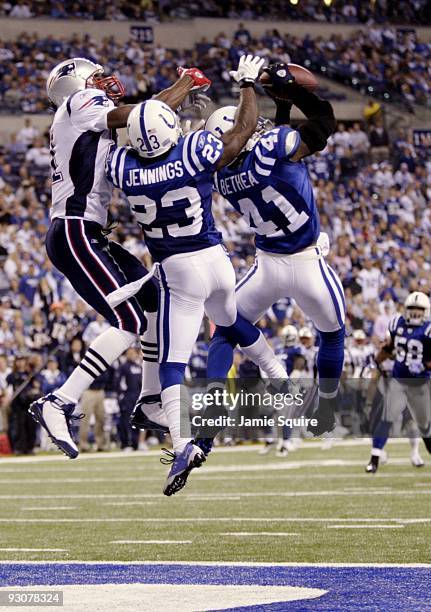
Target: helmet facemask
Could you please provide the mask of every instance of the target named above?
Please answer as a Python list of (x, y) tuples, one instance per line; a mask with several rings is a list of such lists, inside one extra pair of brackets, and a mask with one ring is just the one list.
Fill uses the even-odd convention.
[(414, 326), (418, 326), (423, 324), (426, 318), (426, 310), (417, 306), (413, 307), (407, 307), (405, 311), (405, 319), (408, 324)]
[(116, 76), (103, 76), (103, 71), (98, 70), (89, 77), (86, 82), (86, 88), (95, 88), (104, 91), (108, 98), (115, 102), (115, 103), (125, 96), (126, 91), (124, 86)]

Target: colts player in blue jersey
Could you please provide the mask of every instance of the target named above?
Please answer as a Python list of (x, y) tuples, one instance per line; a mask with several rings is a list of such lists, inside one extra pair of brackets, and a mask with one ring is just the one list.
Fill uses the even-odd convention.
[[(317, 358), (317, 368), (319, 376), (319, 405), (316, 415), (318, 426), (309, 428), (316, 436), (334, 427), (334, 403), (343, 366), (345, 327), (345, 303), (342, 285), (336, 274), (327, 264), (318, 241), (320, 226), (310, 178), (302, 158), (324, 148), (328, 138), (335, 128), (335, 118), (330, 104), (294, 82), (286, 64), (276, 64), (268, 68), (272, 84), (269, 90), (277, 105), (276, 127), (267, 131), (264, 126), (254, 134), (239, 157), (230, 164), (215, 174), (215, 187), (249, 223), (256, 233), (255, 239), (257, 251), (255, 263), (237, 286), (237, 309), (243, 317), (252, 322), (258, 321), (276, 301), (283, 297), (294, 298), (298, 305), (313, 322), (319, 333), (319, 350)], [(229, 354), (227, 346), (233, 342), (218, 328), (210, 346), (208, 365), (208, 377), (223, 377), (230, 367), (233, 345)], [(219, 137), (230, 126), (235, 107), (224, 107), (211, 115), (205, 127)], [(289, 127), (291, 103), (296, 105), (308, 119), (295, 130)], [(281, 91), (284, 99), (278, 97)]]
[[(180, 392), (186, 366), (199, 333), (204, 312), (218, 325), (234, 335), (236, 341), (250, 347), (249, 356), (267, 370), (274, 364), (273, 377), (286, 377), (285, 372), (261, 334), (254, 326), (238, 317), (235, 300), (235, 272), (221, 243), (221, 234), (216, 230), (211, 210), (213, 173), (235, 158), (255, 129), (257, 117), (256, 99), (253, 87), (263, 60), (248, 56), (241, 58), (238, 69), (233, 76), (240, 84), (241, 100), (230, 131), (220, 139), (207, 131), (196, 131), (182, 137), (177, 117), (167, 106), (155, 101), (147, 101), (131, 112), (128, 123), (128, 134), (133, 148), (114, 148), (107, 163), (107, 174), (113, 184), (123, 190), (143, 231), (150, 254), (157, 263), (160, 286), (159, 323), (159, 353), (162, 405), (173, 443), (174, 454), (170, 453), (172, 465), (164, 490), (165, 495), (172, 495), (184, 486), (190, 471), (206, 460), (203, 450), (180, 432)], [(121, 290), (110, 295), (112, 300), (128, 298)], [(132, 283), (131, 292), (140, 288)]]
[[(374, 430), (372, 454), (366, 469), (366, 473), (374, 473), (378, 470), (379, 461), (388, 438), (391, 426), (395, 421), (400, 419), (402, 412), (407, 406), (418, 428), (427, 449), (431, 454), (431, 399), (430, 388), (431, 366), (431, 335), (430, 304), (428, 296), (421, 292), (410, 293), (405, 302), (404, 316), (396, 315), (389, 324), (389, 341), (380, 351), (376, 357), (376, 361), (378, 368), (386, 360), (394, 356), (394, 364), (391, 378), (386, 386), (382, 418)], [(413, 465), (419, 467), (423, 465), (418, 452), (419, 438), (412, 438), (412, 453), (411, 458)]]

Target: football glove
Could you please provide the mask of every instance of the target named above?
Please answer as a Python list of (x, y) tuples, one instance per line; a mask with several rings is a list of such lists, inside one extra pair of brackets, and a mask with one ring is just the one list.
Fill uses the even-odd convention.
[(286, 63), (278, 62), (279, 63), (271, 64), (262, 71), (266, 72), (270, 77), (272, 81), (268, 84), (262, 84), (265, 91), (269, 96), (277, 98), (279, 94), (285, 94), (286, 86), (295, 83), (295, 78), (290, 72)]
[(195, 67), (189, 68), (182, 67), (178, 67), (177, 72), (180, 78), (187, 76), (192, 77), (194, 84), (191, 90), (192, 92), (201, 91), (206, 91), (211, 84), (211, 80), (206, 77), (201, 70)]
[(181, 110), (190, 109), (195, 109), (201, 111), (205, 109), (207, 105), (211, 102), (210, 98), (204, 94), (199, 92), (194, 92), (190, 93), (184, 101), (181, 106)]
[(204, 127), (205, 123), (204, 119), (200, 120), (192, 126), (192, 121), (190, 119), (183, 121), (181, 127), (182, 129), (183, 135), (186, 135), (192, 131), (196, 131), (200, 130)]
[(265, 59), (258, 56), (247, 55), (243, 55), (240, 59), (237, 70), (233, 70), (229, 72), (232, 79), (241, 85), (245, 83), (254, 83), (258, 77), (261, 69), (265, 61)]

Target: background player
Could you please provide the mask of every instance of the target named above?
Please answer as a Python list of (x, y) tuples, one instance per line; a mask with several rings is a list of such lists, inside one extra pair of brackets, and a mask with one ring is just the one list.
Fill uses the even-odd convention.
[[(311, 429), (315, 435), (332, 430), (334, 423), (333, 411), (344, 360), (344, 335), (345, 304), (342, 285), (335, 272), (326, 264), (321, 247), (316, 244), (319, 236), (319, 215), (315, 205), (310, 177), (306, 167), (300, 160), (304, 157), (324, 148), (328, 138), (335, 128), (335, 118), (330, 104), (294, 82), (286, 64), (276, 64), (266, 69), (271, 76), (272, 88), (267, 90), (277, 103), (276, 129), (257, 132), (237, 159), (215, 175), (215, 187), (244, 217), (255, 231), (257, 252), (255, 264), (237, 285), (238, 310), (248, 321), (257, 322), (274, 302), (285, 296), (294, 298), (298, 305), (313, 322), (319, 333), (319, 349), (317, 357), (317, 368), (319, 376), (319, 391), (318, 426)], [(231, 366), (233, 346), (222, 330), (218, 329), (209, 347), (208, 377), (223, 378)], [(219, 135), (228, 130), (235, 107), (224, 107), (212, 114), (206, 124), (207, 129)], [(295, 130), (288, 127), (292, 102), (309, 118)], [(287, 92), (290, 102), (277, 97)]]
[[(46, 240), (47, 253), (53, 263), (69, 280), (78, 294), (110, 323), (111, 327), (92, 342), (80, 364), (59, 389), (33, 403), (30, 408), (32, 415), (46, 430), (55, 444), (69, 457), (74, 458), (78, 455), (78, 449), (70, 433), (69, 425), (76, 405), (84, 391), (141, 335), (145, 347), (142, 397), (159, 392), (157, 363), (154, 359), (157, 300), (156, 285), (147, 283), (140, 294), (112, 309), (106, 299), (106, 294), (147, 273), (141, 262), (118, 244), (107, 240), (102, 229), (107, 225), (108, 209), (111, 200), (112, 188), (104, 173), (105, 160), (115, 137), (113, 130), (126, 126), (127, 119), (133, 106), (114, 107), (126, 91), (116, 76), (104, 77), (102, 66), (83, 58), (72, 58), (61, 63), (52, 70), (47, 81), (47, 96), (56, 110), (51, 130), (52, 201), (51, 224)], [(183, 70), (182, 79), (158, 96), (176, 108), (194, 87), (208, 86), (210, 82), (196, 69)]]
[[(431, 398), (429, 381), (431, 374), (431, 339), (430, 304), (428, 296), (421, 292), (415, 291), (406, 298), (404, 314), (395, 316), (389, 324), (390, 341), (380, 351), (376, 358), (378, 368), (386, 360), (394, 355), (395, 359), (391, 378), (384, 386), (384, 405), (382, 417), (374, 432), (371, 458), (365, 470), (369, 473), (376, 473), (392, 424), (397, 420), (401, 420), (402, 413), (407, 405), (427, 448), (431, 454)], [(419, 467), (424, 464), (419, 455), (419, 439), (414, 437), (409, 439), (412, 446), (411, 459), (413, 464)]]

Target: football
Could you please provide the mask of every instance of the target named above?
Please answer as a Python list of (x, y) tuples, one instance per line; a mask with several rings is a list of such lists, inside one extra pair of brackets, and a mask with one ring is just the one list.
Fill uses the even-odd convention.
[[(310, 91), (314, 91), (318, 86), (318, 82), (314, 74), (309, 70), (297, 64), (289, 63), (288, 66), (289, 70), (294, 77), (296, 82)], [(271, 85), (271, 76), (266, 72), (264, 72), (260, 75), (259, 80), (261, 84), (264, 88)]]

